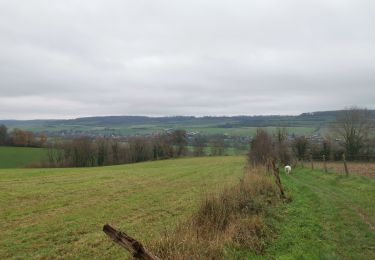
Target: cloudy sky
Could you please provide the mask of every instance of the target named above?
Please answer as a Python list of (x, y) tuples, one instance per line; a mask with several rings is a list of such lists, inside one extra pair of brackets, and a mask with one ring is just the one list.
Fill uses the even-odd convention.
[(283, 0), (222, 1), (218, 0), (161, 1), (157, 0), (107, 1), (85, 0), (41, 1), (0, 0), (0, 119), (67, 118), (96, 115), (218, 115), (297, 114), (302, 112), (337, 109), (354, 105), (375, 108), (375, 0), (370, 0)]

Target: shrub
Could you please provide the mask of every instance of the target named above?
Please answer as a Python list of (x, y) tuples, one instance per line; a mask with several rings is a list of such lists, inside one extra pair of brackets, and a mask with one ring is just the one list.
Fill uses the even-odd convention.
[(266, 165), (269, 159), (274, 157), (274, 146), (272, 138), (272, 136), (268, 134), (265, 130), (259, 129), (258, 128), (256, 135), (251, 142), (250, 147), (250, 151), (248, 156), (248, 160), (250, 164), (261, 165)]

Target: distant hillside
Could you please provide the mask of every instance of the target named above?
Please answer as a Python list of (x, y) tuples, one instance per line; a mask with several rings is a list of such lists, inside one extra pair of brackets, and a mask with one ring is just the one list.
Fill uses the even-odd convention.
[[(241, 134), (246, 132), (247, 128), (268, 127), (276, 127), (280, 126), (292, 128), (305, 128), (309, 132), (316, 131), (327, 126), (331, 122), (335, 119), (337, 111), (322, 111), (320, 112), (305, 113), (295, 116), (283, 116), (279, 115), (259, 116), (221, 116), (217, 117), (209, 116), (202, 117), (186, 116), (160, 117), (132, 116), (112, 116), (88, 117), (64, 120), (0, 120), (0, 124), (4, 124), (9, 128), (19, 128), (29, 130), (35, 132), (45, 132), (53, 135), (57, 133), (69, 135), (81, 134), (104, 135), (102, 134), (121, 135), (137, 135), (150, 134), (172, 128), (182, 128), (194, 131), (202, 132), (208, 134), (232, 133), (236, 129), (242, 129)], [(375, 119), (375, 109), (370, 111)]]

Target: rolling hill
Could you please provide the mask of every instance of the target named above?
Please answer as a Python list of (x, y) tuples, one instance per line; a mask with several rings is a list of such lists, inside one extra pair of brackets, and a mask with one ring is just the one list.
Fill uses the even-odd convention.
[[(164, 131), (170, 129), (180, 128), (208, 135), (217, 134), (222, 134), (244, 136), (248, 136), (253, 134), (256, 128), (261, 127), (267, 127), (271, 129), (274, 127), (287, 127), (291, 133), (300, 134), (310, 134), (313, 132), (318, 132), (328, 126), (335, 118), (337, 111), (323, 111), (319, 112), (305, 113), (294, 116), (275, 115), (263, 116), (220, 116), (216, 117), (210, 116), (199, 117), (189, 116), (157, 117), (135, 116), (112, 116), (90, 117), (62, 120), (0, 120), (0, 124), (6, 125), (9, 128), (18, 128), (32, 131), (36, 133), (45, 132), (51, 136), (66, 135), (116, 135), (120, 136), (141, 135), (146, 135)], [(375, 120), (375, 110), (370, 110), (370, 112)]]

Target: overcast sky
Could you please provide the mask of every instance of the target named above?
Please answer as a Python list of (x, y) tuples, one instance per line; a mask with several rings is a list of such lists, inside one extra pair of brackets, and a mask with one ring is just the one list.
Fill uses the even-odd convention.
[(69, 0), (59, 1), (0, 0), (0, 119), (68, 118), (97, 115), (221, 115), (296, 114), (310, 111), (338, 109), (355, 105), (375, 108), (375, 0), (294, 0), (266, 0), (222, 1), (218, 0), (176, 1), (143, 0), (123, 1)]

